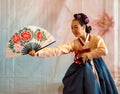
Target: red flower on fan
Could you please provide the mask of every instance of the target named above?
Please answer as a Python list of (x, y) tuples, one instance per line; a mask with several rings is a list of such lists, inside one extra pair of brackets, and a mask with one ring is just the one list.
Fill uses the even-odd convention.
[(36, 32), (36, 34), (35, 35), (38, 40), (39, 40), (43, 39), (43, 35), (42, 32)]
[(30, 40), (32, 37), (32, 35), (30, 31), (28, 30), (23, 30), (20, 35), (21, 39), (21, 40), (26, 41)]
[(15, 43), (19, 43), (20, 41), (20, 37), (16, 32), (16, 34), (12, 36), (12, 42)]

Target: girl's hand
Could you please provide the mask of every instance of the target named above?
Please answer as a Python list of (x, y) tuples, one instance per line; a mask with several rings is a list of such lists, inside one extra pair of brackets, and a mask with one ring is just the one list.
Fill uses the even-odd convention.
[(88, 59), (88, 58), (87, 54), (83, 54), (82, 56), (83, 64), (85, 64)]
[(31, 52), (30, 50), (28, 54), (32, 56), (35, 56), (35, 50), (32, 50)]

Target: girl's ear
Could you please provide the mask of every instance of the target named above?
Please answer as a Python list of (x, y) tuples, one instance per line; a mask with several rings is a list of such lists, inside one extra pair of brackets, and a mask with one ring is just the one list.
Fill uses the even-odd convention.
[(83, 25), (82, 28), (84, 31), (86, 27), (86, 25)]

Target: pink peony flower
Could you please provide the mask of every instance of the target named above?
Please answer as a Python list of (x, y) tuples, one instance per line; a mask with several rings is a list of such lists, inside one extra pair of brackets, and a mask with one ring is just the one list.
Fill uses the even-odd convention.
[(17, 44), (14, 45), (14, 49), (17, 51), (21, 51), (23, 49), (23, 45), (22, 47), (21, 45), (17, 43)]

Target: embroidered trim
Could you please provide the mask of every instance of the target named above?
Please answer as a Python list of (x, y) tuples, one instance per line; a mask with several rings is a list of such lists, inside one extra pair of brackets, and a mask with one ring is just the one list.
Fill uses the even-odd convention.
[(86, 39), (84, 43), (83, 42), (79, 37), (78, 39), (79, 41), (82, 46), (83, 46), (88, 42), (86, 41), (90, 41), (91, 35), (88, 34)]
[(84, 45), (80, 38), (78, 38), (79, 41), (82, 46), (84, 46)]
[(78, 53), (90, 52), (90, 48), (86, 48), (88, 49), (78, 50)]

